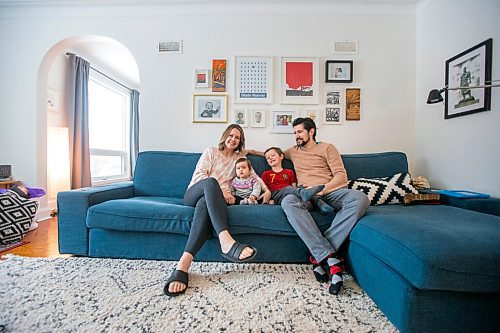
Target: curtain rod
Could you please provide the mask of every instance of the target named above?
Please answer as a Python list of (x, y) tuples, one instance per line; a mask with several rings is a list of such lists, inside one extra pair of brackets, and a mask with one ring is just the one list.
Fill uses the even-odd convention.
[[(134, 90), (128, 87), (116, 80), (102, 72), (91, 66), (89, 66), (90, 68), (91, 69), (97, 72), (107, 78), (123, 87), (130, 91), (132, 91)], [(65, 54), (68, 56), (71, 54), (68, 52)]]

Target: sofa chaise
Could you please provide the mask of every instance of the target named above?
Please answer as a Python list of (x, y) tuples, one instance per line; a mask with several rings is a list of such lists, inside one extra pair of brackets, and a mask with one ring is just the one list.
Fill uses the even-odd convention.
[[(349, 271), (361, 286), (401, 332), (500, 332), (500, 216), (482, 213), (480, 204), (476, 211), (445, 205), (383, 205), (372, 206), (354, 228), (343, 249)], [(177, 260), (182, 252), (190, 229), (194, 208), (182, 205), (183, 197), (200, 153), (162, 152), (140, 152), (136, 165), (133, 181), (111, 185), (60, 192), (58, 196), (58, 211), (59, 249), (61, 253), (94, 257), (171, 260)], [(229, 227), (235, 238), (259, 248), (253, 262), (306, 263), (307, 248), (288, 223), (280, 206), (229, 206)], [(395, 174), (409, 172), (406, 155), (400, 152), (342, 155), (350, 179), (387, 177)], [(203, 246), (195, 259), (203, 261), (224, 261), (215, 236)], [(325, 216), (313, 210), (312, 214), (319, 228), (324, 231), (331, 223), (335, 213)], [(259, 175), (269, 167), (263, 157), (248, 155), (256, 171)], [(488, 212), (499, 212), (500, 200), (491, 199)], [(285, 161), (285, 167), (294, 168), (290, 161)]]

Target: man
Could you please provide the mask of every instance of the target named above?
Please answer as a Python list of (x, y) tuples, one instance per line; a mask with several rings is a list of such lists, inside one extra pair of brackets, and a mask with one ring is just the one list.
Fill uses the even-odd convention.
[(309, 249), (313, 257), (311, 260), (315, 266), (314, 271), (318, 280), (329, 276), (323, 271), (326, 267), (331, 276), (330, 281), (329, 292), (335, 295), (339, 293), (343, 282), (342, 275), (343, 263), (336, 254), (340, 247), (347, 238), (357, 222), (364, 214), (369, 205), (369, 199), (365, 194), (357, 190), (347, 189), (348, 179), (342, 160), (338, 151), (332, 144), (315, 141), (316, 129), (314, 121), (309, 118), (297, 118), (293, 123), (296, 145), (285, 151), (285, 157), (292, 159), (297, 177), (298, 184), (307, 187), (325, 184), (324, 189), (318, 194), (322, 200), (334, 208), (337, 212), (330, 227), (322, 234), (301, 199), (294, 195), (288, 195), (282, 200), (281, 205), (290, 223)]

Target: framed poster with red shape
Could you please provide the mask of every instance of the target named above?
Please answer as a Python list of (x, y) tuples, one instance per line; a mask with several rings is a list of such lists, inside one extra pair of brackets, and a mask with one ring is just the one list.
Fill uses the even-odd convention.
[(226, 60), (224, 59), (213, 59), (212, 62), (212, 92), (225, 92), (226, 90)]
[(319, 73), (318, 58), (312, 58), (300, 57), (298, 58), (286, 57), (281, 58), (281, 104), (319, 104)]

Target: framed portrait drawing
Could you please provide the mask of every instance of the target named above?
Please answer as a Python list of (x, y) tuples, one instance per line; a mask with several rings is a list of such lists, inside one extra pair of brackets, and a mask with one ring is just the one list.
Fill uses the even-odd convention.
[(343, 123), (343, 119), (344, 119), (342, 110), (343, 110), (342, 106), (338, 105), (330, 105), (332, 106), (327, 106), (323, 115), (323, 124), (328, 125), (340, 125)]
[(273, 57), (239, 56), (235, 57), (235, 71), (236, 75), (235, 84), (235, 103), (253, 103), (272, 104), (273, 100)]
[(353, 60), (326, 60), (325, 79), (325, 83), (349, 83), (353, 81)]
[(251, 127), (263, 128), (266, 127), (266, 114), (265, 110), (255, 109), (257, 110), (250, 110), (251, 116)]
[(195, 70), (195, 88), (208, 88), (210, 84), (210, 77), (209, 70), (205, 69), (197, 69), (199, 70)]
[(223, 95), (207, 94), (206, 95), (200, 94), (194, 94), (193, 97), (193, 123), (227, 123), (227, 111), (228, 99), (227, 95)]
[(234, 112), (234, 123), (239, 125), (242, 127), (248, 127), (249, 122), (247, 110), (239, 109), (235, 109)]
[(291, 57), (283, 57), (281, 60), (281, 104), (319, 104), (319, 71), (318, 58), (310, 57), (299, 57), (295, 58)]
[[(451, 90), (445, 90), (445, 113), (444, 118), (447, 119), (475, 113), (490, 110), (491, 98), (491, 88), (486, 88), (470, 89), (469, 86), (477, 86), (489, 84), (491, 80), (492, 60), (492, 38), (485, 41), (455, 56), (446, 61), (445, 85)], [(460, 89), (450, 89), (460, 87)]]
[(271, 133), (293, 133), (293, 129), (292, 122), (296, 119), (297, 115), (297, 111), (273, 111), (271, 116), (272, 128)]
[(225, 92), (226, 90), (226, 60), (224, 59), (213, 59), (212, 62), (212, 92)]

